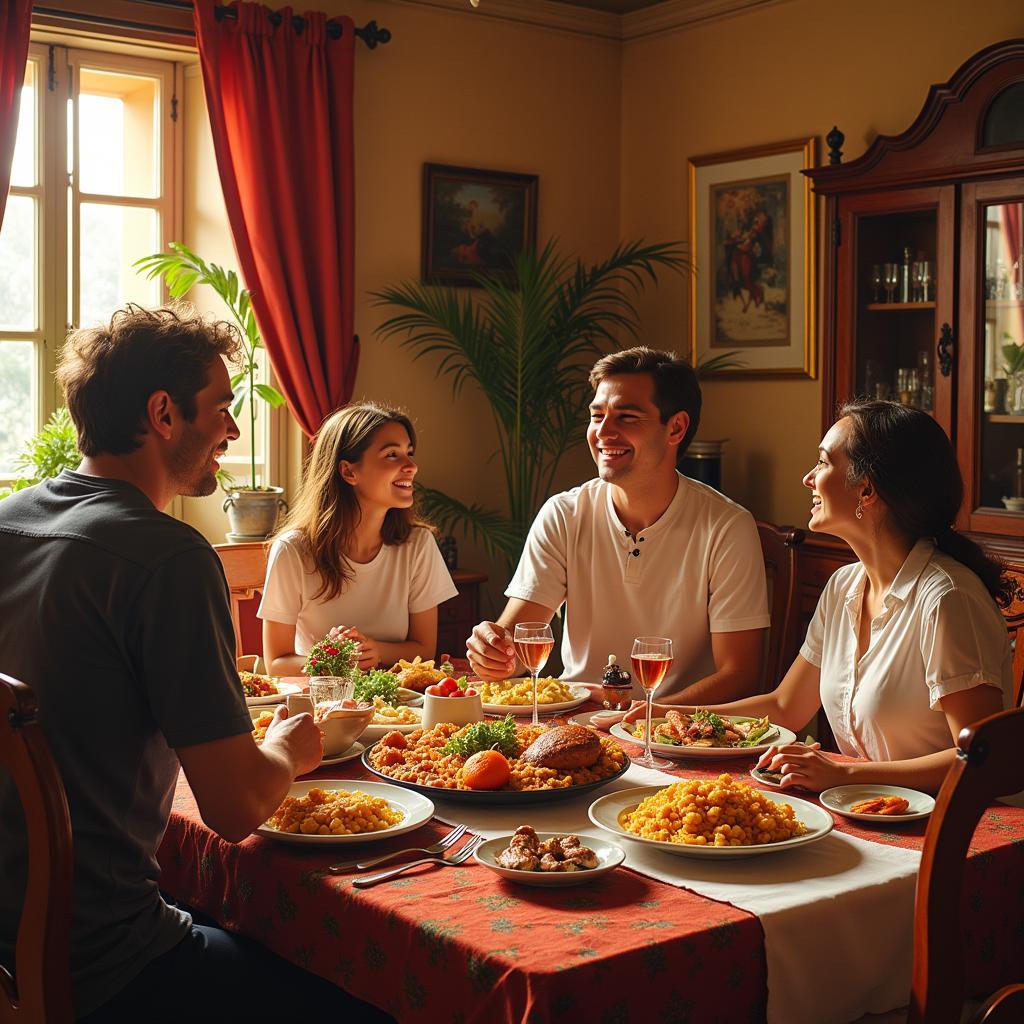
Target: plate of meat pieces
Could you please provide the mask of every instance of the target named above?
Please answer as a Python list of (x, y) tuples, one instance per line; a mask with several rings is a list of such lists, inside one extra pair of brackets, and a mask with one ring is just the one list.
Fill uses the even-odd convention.
[(927, 817), (934, 808), (935, 801), (930, 795), (916, 790), (888, 785), (858, 784), (831, 788), (819, 793), (820, 803), (829, 810), (854, 820), (891, 823), (914, 821)]
[(563, 887), (584, 884), (611, 871), (623, 862), (625, 854), (621, 847), (610, 841), (597, 837), (542, 832), (538, 834), (530, 825), (520, 825), (513, 834), (496, 838), (482, 844), (475, 853), (476, 861), (509, 881), (540, 887)]

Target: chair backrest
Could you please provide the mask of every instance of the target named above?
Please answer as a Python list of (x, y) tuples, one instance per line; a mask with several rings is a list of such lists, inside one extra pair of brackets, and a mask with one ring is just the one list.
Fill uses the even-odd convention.
[(1024, 590), (1020, 574), (1011, 572), (1010, 577), (1013, 584), (1013, 595), (1010, 605), (1003, 612), (1014, 653), (1013, 666), (1014, 692), (1014, 707), (1021, 707), (1024, 696)]
[[(913, 979), (908, 1024), (958, 1024), (964, 995), (962, 937), (960, 921), (961, 891), (968, 847), (980, 817), (995, 798), (1024, 790), (1024, 710), (1014, 709), (985, 718), (960, 732), (956, 757), (941, 788), (927, 830), (916, 888)], [(1012, 985), (1000, 990), (984, 1004), (975, 1019), (991, 1023), (1023, 1020), (1024, 985)]]
[(37, 704), (31, 687), (0, 673), (0, 765), (8, 771), (21, 801), (27, 834), (28, 864), (24, 901), (16, 941), (16, 968), (14, 977), (0, 965), (0, 1024), (62, 1024), (73, 1020), (69, 951), (73, 867), (71, 822), (64, 787), (37, 720)]
[(243, 643), (242, 613), (241, 602), (252, 601), (264, 586), (267, 571), (268, 547), (264, 542), (235, 544), (218, 544), (213, 546), (222, 563), (230, 592), (232, 621), (234, 626), (236, 645), (236, 657), (246, 653), (262, 653), (261, 643), (258, 651), (245, 651)]
[(798, 652), (801, 638), (797, 634), (796, 584), (797, 580), (796, 562), (798, 545), (804, 540), (805, 531), (791, 527), (779, 527), (759, 521), (757, 527), (764, 559), (769, 596), (770, 626), (760, 688), (760, 692), (768, 692), (776, 687)]

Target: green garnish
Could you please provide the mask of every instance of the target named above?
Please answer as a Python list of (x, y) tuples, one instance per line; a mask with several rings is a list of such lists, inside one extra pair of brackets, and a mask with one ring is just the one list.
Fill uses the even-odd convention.
[(480, 751), (490, 749), (499, 749), (506, 757), (516, 757), (520, 751), (520, 743), (516, 734), (516, 726), (512, 715), (507, 715), (502, 721), (474, 723), (451, 738), (441, 751), (446, 754), (459, 754), (467, 757)]
[(748, 733), (747, 737), (738, 744), (740, 747), (749, 746), (753, 746), (759, 744), (772, 727), (767, 716), (759, 720), (757, 720)]
[(723, 732), (725, 728), (725, 724), (722, 718), (715, 713), (704, 709), (697, 709), (692, 716), (693, 720), (699, 722), (705, 722), (711, 726), (715, 733)]
[(376, 669), (364, 673), (357, 669), (353, 675), (355, 682), (354, 697), (360, 701), (372, 702), (375, 697), (379, 697), (387, 704), (394, 706), (398, 703), (398, 690), (399, 686), (397, 678), (393, 673)]

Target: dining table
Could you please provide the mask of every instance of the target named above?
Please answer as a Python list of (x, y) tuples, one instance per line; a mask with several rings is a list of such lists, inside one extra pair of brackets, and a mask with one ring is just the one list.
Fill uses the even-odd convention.
[[(564, 888), (534, 888), (512, 883), (471, 860), (455, 867), (423, 866), (367, 890), (353, 887), (357, 869), (333, 873), (327, 868), (364, 851), (367, 857), (437, 841), (449, 831), (461, 805), (436, 802), (446, 809), (413, 833), (356, 846), (304, 846), (254, 835), (239, 843), (227, 843), (204, 824), (184, 775), (180, 776), (160, 853), (161, 888), (179, 902), (206, 914), (226, 928), (258, 940), (275, 953), (411, 1024), (548, 1024), (571, 1017), (600, 1024), (781, 1021), (796, 1024), (800, 1013), (788, 1013), (770, 1000), (766, 929), (757, 913), (698, 891), (701, 884), (672, 884), (625, 864), (585, 884)], [(969, 849), (962, 898), (964, 961), (968, 993), (985, 994), (1018, 977), (1024, 924), (1024, 809), (996, 804), (983, 815)], [(816, 952), (803, 977), (799, 964), (787, 966), (798, 984), (812, 988), (823, 1007), (848, 973), (851, 958), (840, 944), (830, 961), (830, 932), (843, 912), (841, 903), (812, 897), (803, 912)], [(863, 849), (920, 852), (928, 821), (866, 823), (835, 815), (834, 834)], [(715, 779), (725, 771), (758, 787), (747, 775), (754, 759), (679, 760), (666, 770), (666, 779)], [(783, 852), (713, 865), (726, 879), (739, 863), (747, 873), (774, 870), (799, 851)], [(377, 780), (358, 759), (313, 772), (303, 780)], [(866, 910), (856, 933), (866, 945), (895, 925)], [(912, 934), (913, 877), (900, 895), (898, 934)], [(509, 832), (532, 821), (529, 804), (503, 808)], [(577, 798), (581, 814), (600, 791)], [(779, 886), (810, 885), (797, 877)], [(601, 710), (593, 701), (575, 711)], [(771, 799), (785, 800), (786, 792), (769, 792)], [(800, 792), (800, 798), (816, 802), (815, 794)], [(628, 754), (640, 748), (623, 740)]]

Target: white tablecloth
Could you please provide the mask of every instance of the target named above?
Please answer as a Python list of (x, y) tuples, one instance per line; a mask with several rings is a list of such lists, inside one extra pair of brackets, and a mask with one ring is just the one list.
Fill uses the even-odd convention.
[[(867, 1013), (882, 1013), (908, 1003), (913, 945), (913, 903), (920, 854), (833, 832), (823, 840), (785, 852), (715, 861), (670, 855), (624, 839), (625, 865), (642, 874), (756, 914), (764, 929), (767, 964), (768, 1024), (845, 1024)], [(587, 812), (594, 795), (540, 804), (527, 810), (513, 806), (476, 807), (435, 798), (438, 819), (466, 823), (472, 831), (490, 838), (510, 833), (521, 824), (531, 824), (537, 831), (564, 832), (615, 838), (590, 823)], [(638, 786), (669, 785), (679, 778), (633, 765), (622, 778), (599, 791), (598, 795)], [(772, 799), (784, 799), (784, 794), (770, 793)]]

